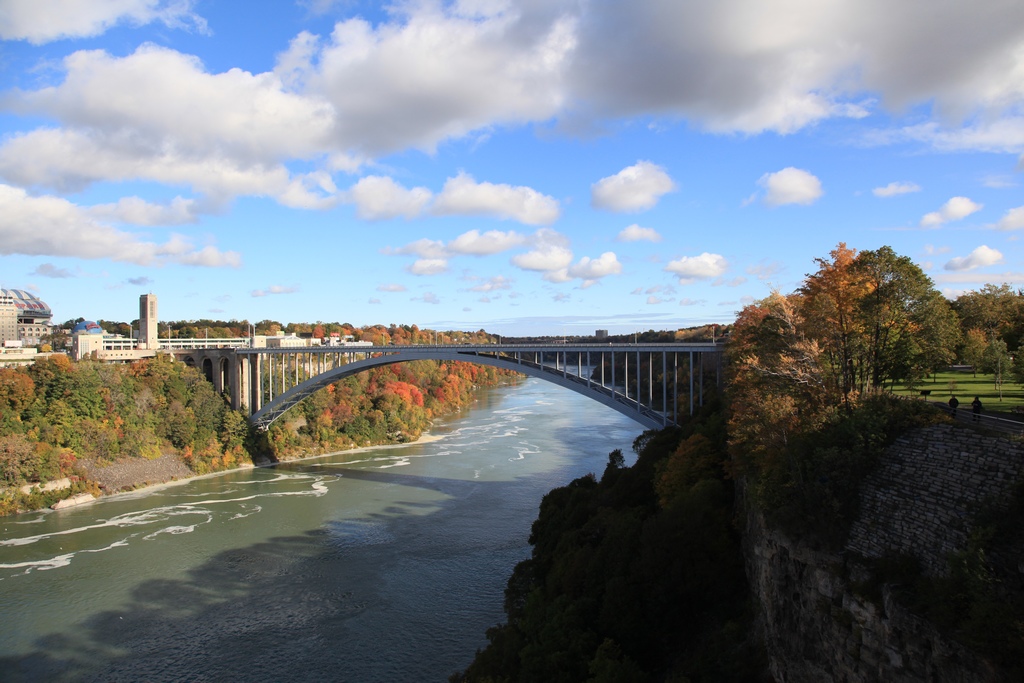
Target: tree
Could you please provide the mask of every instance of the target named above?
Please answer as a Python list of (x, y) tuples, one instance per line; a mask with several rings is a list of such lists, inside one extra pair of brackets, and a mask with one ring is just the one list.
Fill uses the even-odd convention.
[(999, 392), (1000, 401), (1002, 399), (1002, 386), (1005, 376), (1010, 373), (1013, 363), (1005, 342), (999, 338), (993, 338), (985, 348), (982, 367), (984, 371), (994, 375), (994, 386)]
[(921, 314), (926, 322), (919, 333), (918, 340), (921, 350), (921, 362), (925, 373), (934, 373), (951, 365), (956, 359), (956, 351), (961, 339), (961, 330), (957, 314), (946, 298), (936, 291), (923, 304)]
[(1022, 386), (1024, 386), (1024, 346), (1018, 347), (1013, 357), (1012, 365), (1010, 371), (1015, 381)]
[(1001, 285), (987, 284), (979, 290), (962, 294), (956, 300), (954, 305), (961, 319), (965, 330), (974, 329), (981, 329), (987, 338), (1000, 337), (1007, 343), (1008, 348), (1017, 348), (1024, 340), (1024, 297), (1019, 290), (1015, 290), (1005, 283)]
[(822, 357), (830, 369), (829, 373), (833, 386), (845, 405), (849, 406), (853, 394), (861, 383), (858, 374), (858, 358), (863, 352), (864, 333), (862, 320), (858, 313), (858, 305), (862, 297), (869, 292), (864, 271), (853, 268), (857, 252), (841, 242), (830, 254), (831, 260), (819, 258), (814, 261), (820, 266), (817, 272), (807, 276), (799, 292), (803, 299), (800, 306), (807, 336), (816, 340), (821, 345)]
[(976, 378), (979, 367), (983, 364), (985, 350), (987, 346), (987, 340), (984, 330), (977, 328), (971, 328), (966, 331), (963, 338), (963, 345), (961, 351), (961, 359), (966, 363), (972, 366), (973, 373)]
[(11, 412), (18, 416), (35, 401), (35, 384), (30, 376), (25, 372), (20, 370), (7, 368), (0, 368), (0, 413)]
[(931, 279), (907, 257), (898, 255), (887, 245), (877, 250), (861, 252), (854, 266), (863, 275), (867, 290), (862, 296), (858, 308), (866, 338), (864, 363), (868, 370), (866, 374), (871, 388), (877, 390), (883, 388), (887, 381), (919, 378), (949, 357), (956, 344), (955, 316), (943, 297), (934, 289)]

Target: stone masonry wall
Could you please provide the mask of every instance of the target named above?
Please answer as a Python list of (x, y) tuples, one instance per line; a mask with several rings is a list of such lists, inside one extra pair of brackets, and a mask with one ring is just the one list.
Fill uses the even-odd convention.
[(966, 548), (972, 511), (985, 500), (1006, 498), (1012, 486), (1024, 473), (1024, 447), (1008, 440), (983, 436), (969, 429), (943, 425), (912, 431), (887, 450), (876, 472), (864, 483), (860, 516), (852, 530), (845, 553), (830, 553), (812, 549), (768, 527), (758, 512), (748, 506), (744, 538), (748, 577), (760, 608), (760, 622), (772, 676), (779, 683), (841, 682), (846, 683), (890, 682), (987, 683), (1005, 680), (989, 663), (942, 634), (933, 624), (909, 612), (883, 587), (883, 601), (878, 605), (854, 590), (851, 584), (868, 579), (868, 570), (859, 564), (857, 556), (873, 558), (886, 554), (908, 554), (918, 557), (925, 571), (940, 575), (946, 571), (946, 554)]
[(984, 436), (970, 429), (948, 425), (936, 425), (909, 433), (889, 448), (879, 467), (865, 482), (861, 496), (861, 515), (852, 528), (846, 548), (869, 559), (897, 553), (918, 557), (924, 572), (940, 576), (947, 571), (946, 557), (952, 552), (965, 549), (970, 530), (968, 526), (973, 510), (988, 499), (1005, 499), (1014, 483), (1024, 475), (1024, 446), (1005, 439)]

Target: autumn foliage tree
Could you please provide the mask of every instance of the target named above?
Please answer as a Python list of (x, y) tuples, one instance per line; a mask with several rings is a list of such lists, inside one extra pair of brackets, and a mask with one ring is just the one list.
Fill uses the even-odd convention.
[(798, 291), (788, 295), (776, 292), (739, 312), (728, 348), (730, 359), (730, 436), (738, 469), (754, 476), (756, 490), (768, 507), (797, 509), (799, 514), (841, 514), (849, 503), (841, 489), (865, 472), (879, 442), (872, 439), (880, 421), (872, 422), (853, 438), (843, 437), (827, 448), (823, 434), (871, 415), (884, 415), (887, 409), (875, 399), (896, 381), (913, 381), (951, 361), (960, 335), (956, 315), (920, 268), (888, 247), (859, 253), (842, 243), (825, 259), (817, 259), (818, 270), (807, 276)]

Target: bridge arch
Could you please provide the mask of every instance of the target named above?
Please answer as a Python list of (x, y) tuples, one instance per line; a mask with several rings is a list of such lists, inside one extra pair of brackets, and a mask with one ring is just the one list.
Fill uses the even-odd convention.
[[(569, 373), (563, 368), (548, 366), (541, 362), (524, 361), (522, 354), (510, 357), (500, 355), (497, 349), (483, 352), (456, 348), (410, 347), (409, 350), (382, 349), (384, 353), (367, 354), (366, 357), (326, 371), (294, 386), (275, 397), (251, 416), (252, 423), (261, 429), (266, 429), (283, 414), (313, 393), (347, 377), (375, 368), (418, 360), (431, 360), (475, 363), (514, 371), (550, 382), (599, 402), (635, 420), (648, 429), (657, 429), (675, 423), (674, 415), (644, 405), (640, 400), (585, 377)], [(719, 349), (690, 349), (661, 347), (643, 351), (648, 353), (691, 352), (691, 378), (693, 368), (692, 353), (710, 351), (717, 353)], [(541, 353), (582, 353), (592, 350), (565, 347), (544, 349)], [(622, 353), (624, 348), (598, 347), (593, 351), (605, 353)], [(691, 379), (690, 393), (691, 411), (693, 404), (693, 384)], [(638, 351), (637, 347), (632, 347), (627, 352)], [(703, 401), (703, 382), (701, 388), (701, 404)], [(667, 401), (663, 398), (663, 407), (668, 408)]]

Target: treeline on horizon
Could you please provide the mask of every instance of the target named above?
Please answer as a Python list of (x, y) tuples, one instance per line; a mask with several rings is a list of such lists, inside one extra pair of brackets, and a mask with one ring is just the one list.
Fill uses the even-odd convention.
[[(345, 337), (350, 336), (356, 341), (370, 341), (377, 345), (444, 344), (530, 343), (553, 342), (567, 340), (584, 342), (647, 343), (695, 342), (713, 341), (727, 335), (731, 324), (706, 324), (675, 330), (653, 330), (624, 334), (613, 334), (599, 338), (594, 335), (555, 335), (503, 336), (481, 329), (476, 331), (420, 329), (416, 324), (378, 324), (359, 327), (347, 322), (284, 323), (267, 319), (252, 323), (246, 320), (226, 320), (200, 319), (196, 320), (160, 321), (160, 334), (164, 339), (169, 332), (171, 339), (228, 338), (243, 338), (252, 334), (272, 336), (281, 334), (323, 339), (335, 334)], [(102, 319), (95, 321), (106, 333), (126, 336), (138, 335), (139, 321), (110, 321)], [(54, 330), (55, 341), (65, 335), (59, 330), (70, 330), (85, 318), (67, 320)]]
[[(404, 442), (417, 439), (435, 417), (466, 407), (475, 388), (514, 380), (515, 374), (498, 369), (455, 362), (419, 361), (373, 369), (339, 381), (309, 398), (261, 434), (253, 431), (244, 412), (231, 409), (226, 395), (219, 395), (199, 370), (163, 355), (129, 364), (107, 364), (91, 361), (73, 363), (64, 355), (52, 355), (23, 368), (0, 368), (0, 514), (47, 505), (73, 492), (99, 490), (83, 476), (82, 460), (102, 466), (121, 458), (157, 458), (165, 454), (177, 454), (196, 475), (218, 471), (256, 460), (276, 460), (361, 446)], [(17, 488), (25, 484), (49, 481), (67, 476), (76, 483), (71, 491), (23, 494)]]

